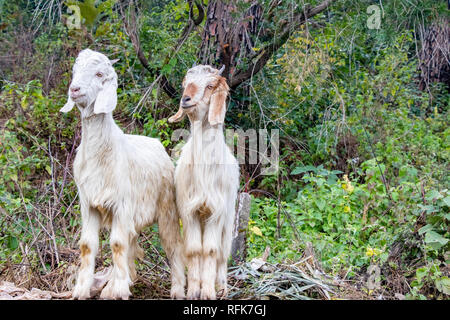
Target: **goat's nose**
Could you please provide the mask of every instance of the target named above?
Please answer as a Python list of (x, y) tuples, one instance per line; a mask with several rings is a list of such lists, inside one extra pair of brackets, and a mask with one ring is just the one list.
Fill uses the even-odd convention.
[(191, 100), (191, 97), (189, 96), (183, 96), (182, 99), (182, 103), (185, 104)]
[(70, 86), (70, 91), (73, 93), (79, 92), (80, 91), (80, 87), (78, 86)]

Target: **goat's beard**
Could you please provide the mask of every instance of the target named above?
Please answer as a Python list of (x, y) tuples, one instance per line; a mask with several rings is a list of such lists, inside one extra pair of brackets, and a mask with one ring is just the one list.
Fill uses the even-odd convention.
[(98, 93), (97, 89), (90, 87), (88, 87), (83, 90), (82, 94), (78, 99), (74, 100), (72, 99), (78, 107), (82, 108), (86, 108), (95, 103)]
[(193, 103), (191, 107), (183, 109), (184, 113), (188, 116), (191, 122), (200, 121), (204, 122), (208, 117), (208, 113), (209, 103), (206, 103), (202, 100), (195, 102), (195, 104)]
[(78, 101), (75, 102), (76, 105), (81, 113), (82, 118), (86, 118), (94, 114), (94, 108), (95, 100), (91, 100), (87, 96), (83, 97)]
[(75, 104), (79, 107), (85, 109), (88, 107), (93, 106), (95, 102), (96, 98), (96, 96), (93, 97), (93, 95), (87, 92), (82, 96), (80, 97), (76, 100), (74, 100)]

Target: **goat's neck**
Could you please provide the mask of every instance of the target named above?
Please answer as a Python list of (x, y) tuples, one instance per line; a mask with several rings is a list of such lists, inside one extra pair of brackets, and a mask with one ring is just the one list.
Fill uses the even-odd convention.
[(123, 134), (122, 130), (115, 123), (111, 113), (107, 113), (95, 114), (92, 112), (87, 113), (86, 110), (79, 110), (82, 111), (81, 113), (82, 130), (81, 147), (89, 149), (93, 149), (93, 153), (94, 151), (111, 145), (119, 140), (113, 136), (121, 135)]
[[(194, 164), (220, 164), (224, 163), (226, 156), (225, 154), (226, 150), (226, 146), (223, 131), (223, 125), (219, 124), (214, 126), (210, 125), (207, 119), (204, 121), (199, 121), (191, 122), (190, 161)], [(205, 167), (201, 166), (199, 167), (203, 168)]]
[(224, 138), (223, 129), (223, 125), (220, 124), (213, 126), (210, 125), (207, 119), (202, 120), (204, 121), (197, 121), (191, 122), (191, 136), (194, 141), (198, 143), (206, 144), (210, 142), (221, 143), (225, 143)]

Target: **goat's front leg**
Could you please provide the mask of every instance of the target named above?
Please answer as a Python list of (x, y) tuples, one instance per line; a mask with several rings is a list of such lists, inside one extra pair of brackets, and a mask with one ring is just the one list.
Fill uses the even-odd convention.
[(100, 222), (100, 216), (97, 210), (90, 207), (88, 204), (81, 201), (82, 226), (81, 237), (79, 242), (79, 246), (81, 254), (81, 264), (78, 275), (76, 284), (72, 293), (72, 297), (75, 299), (86, 299), (91, 297), (90, 290), (94, 280), (95, 258), (98, 250)]
[(222, 237), (222, 224), (215, 221), (207, 221), (204, 228), (203, 239), (202, 262), (201, 285), (201, 299), (216, 299), (216, 295), (215, 284), (217, 268), (217, 262), (220, 248), (220, 244)]
[(130, 240), (135, 236), (134, 225), (130, 224), (130, 218), (125, 215), (120, 215), (124, 213), (123, 211), (115, 214), (113, 218), (111, 230), (110, 243), (113, 259), (113, 269), (110, 280), (101, 293), (100, 298), (105, 299), (120, 299), (127, 300), (131, 294), (129, 287), (132, 283), (130, 275), (129, 264), (129, 260)]
[(183, 219), (183, 227), (185, 251), (185, 255), (187, 263), (187, 267), (188, 271), (187, 276), (188, 285), (187, 290), (187, 299), (196, 299), (200, 298), (200, 280), (201, 268), (202, 238), (202, 232), (200, 222), (196, 217), (189, 219)]

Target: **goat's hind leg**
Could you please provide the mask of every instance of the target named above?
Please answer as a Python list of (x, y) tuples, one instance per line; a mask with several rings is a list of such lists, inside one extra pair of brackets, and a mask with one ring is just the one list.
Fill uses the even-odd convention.
[(235, 196), (232, 200), (228, 202), (226, 214), (221, 236), (221, 248), (218, 254), (217, 269), (216, 282), (221, 292), (221, 298), (226, 298), (228, 294), (227, 276), (228, 270), (228, 260), (231, 253), (232, 239), (233, 228), (234, 224), (235, 212), (235, 205), (236, 199)]
[(183, 299), (185, 296), (184, 289), (186, 280), (185, 279), (184, 268), (185, 264), (183, 254), (183, 245), (180, 232), (179, 220), (175, 206), (165, 212), (161, 212), (158, 220), (159, 236), (160, 234), (161, 243), (170, 263), (171, 273), (171, 290), (170, 294), (172, 299)]
[(97, 210), (89, 207), (89, 205), (81, 201), (82, 227), (81, 236), (79, 244), (81, 255), (81, 264), (75, 286), (72, 293), (72, 297), (75, 299), (86, 299), (91, 297), (90, 291), (94, 280), (95, 258), (98, 250), (99, 236), (99, 232), (101, 221), (100, 216)]
[(232, 220), (231, 223), (225, 224), (223, 229), (222, 236), (221, 249), (218, 253), (216, 282), (221, 293), (221, 298), (226, 298), (228, 294), (227, 276), (228, 268), (227, 270), (228, 259), (230, 255), (231, 251), (232, 233)]
[(128, 262), (129, 266), (130, 276), (132, 282), (136, 281), (137, 277), (136, 266), (136, 259), (141, 259), (144, 257), (144, 253), (143, 249), (139, 246), (138, 241), (138, 235), (134, 235), (136, 236), (133, 236), (130, 242), (130, 248), (128, 256)]

